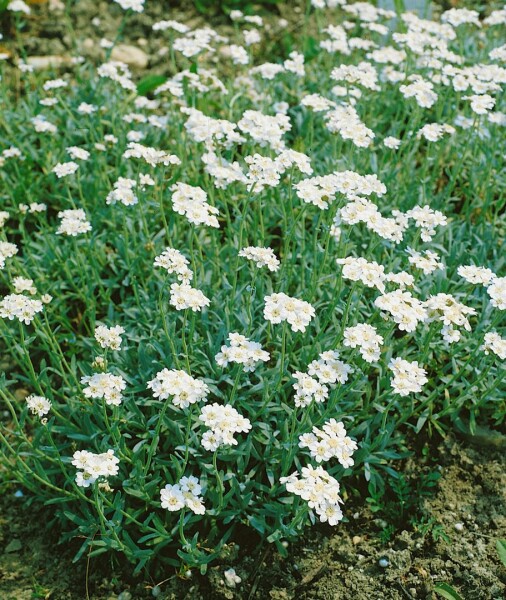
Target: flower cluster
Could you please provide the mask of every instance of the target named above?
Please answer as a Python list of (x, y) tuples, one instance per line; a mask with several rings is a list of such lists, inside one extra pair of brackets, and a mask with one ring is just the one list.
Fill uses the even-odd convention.
[(270, 248), (248, 246), (239, 251), (239, 256), (243, 257), (254, 262), (258, 268), (267, 266), (269, 270), (274, 272), (278, 270), (280, 263), (273, 250)]
[(359, 352), (365, 361), (370, 363), (377, 362), (380, 357), (380, 350), (384, 340), (382, 336), (378, 334), (376, 328), (369, 324), (364, 323), (351, 327), (345, 328), (344, 333), (344, 345), (353, 348), (359, 348)]
[(30, 324), (36, 314), (43, 310), (43, 303), (39, 300), (30, 298), (21, 294), (11, 294), (4, 297), (0, 302), (0, 317), (9, 319), (10, 320), (16, 319), (26, 324)]
[(176, 156), (168, 153), (162, 150), (158, 150), (154, 148), (145, 146), (133, 141), (128, 143), (127, 150), (123, 153), (124, 158), (137, 158), (142, 159), (150, 166), (154, 167), (160, 164), (165, 166), (180, 165), (181, 163), (180, 159)]
[(53, 168), (53, 172), (57, 175), (58, 179), (75, 173), (79, 167), (78, 163), (72, 162), (67, 162), (65, 163), (59, 163)]
[(461, 336), (459, 331), (455, 330), (454, 327), (462, 327), (467, 331), (471, 331), (471, 327), (467, 317), (476, 314), (476, 310), (457, 301), (452, 295), (440, 293), (429, 298), (424, 304), (427, 311), (428, 321), (441, 321), (443, 324), (443, 336), (446, 341), (450, 342), (459, 341)]
[(184, 371), (164, 368), (163, 370), (157, 373), (155, 378), (148, 382), (147, 387), (152, 390), (154, 397), (163, 400), (173, 396), (172, 401), (175, 406), (183, 409), (197, 402), (206, 401), (209, 393), (209, 387), (202, 381), (193, 377)]
[(313, 400), (317, 403), (321, 403), (327, 399), (329, 394), (329, 389), (327, 384), (346, 383), (350, 374), (353, 370), (351, 366), (340, 360), (338, 352), (334, 351), (327, 351), (320, 354), (319, 359), (311, 362), (306, 373), (298, 371), (293, 374), (294, 379), (297, 381), (293, 386), (296, 393), (294, 401), (296, 407), (304, 407), (309, 405)]
[(436, 227), (441, 226), (447, 226), (447, 219), (445, 215), (439, 211), (431, 209), (428, 205), (424, 206), (417, 206), (406, 212), (406, 217), (415, 221), (416, 226), (421, 229), (421, 239), (426, 242), (430, 242), (435, 234), (436, 232)]
[(168, 484), (160, 491), (161, 507), (172, 512), (181, 510), (186, 507), (196, 514), (200, 515), (205, 514), (205, 507), (201, 495), (202, 491), (202, 487), (198, 479), (193, 476), (188, 477), (182, 477), (177, 484)]
[(261, 344), (250, 340), (244, 336), (237, 333), (229, 333), (228, 338), (230, 346), (223, 345), (220, 352), (216, 354), (215, 359), (218, 365), (222, 367), (226, 367), (231, 362), (243, 365), (244, 371), (249, 372), (254, 371), (258, 363), (268, 361), (270, 357), (269, 353), (263, 350)]
[(173, 207), (176, 213), (186, 216), (189, 222), (198, 225), (206, 225), (212, 227), (219, 228), (219, 223), (217, 217), (219, 210), (207, 203), (207, 194), (202, 188), (193, 186), (180, 182), (175, 184), (171, 187)]
[(301, 474), (294, 473), (287, 477), (280, 478), (280, 483), (286, 485), (287, 491), (299, 496), (308, 503), (308, 507), (316, 512), (319, 517), (321, 522), (327, 522), (331, 525), (336, 525), (343, 517), (341, 509), (339, 505), (342, 501), (340, 495), (340, 486), (337, 480), (320, 466), (315, 468), (310, 465), (301, 469)]
[(35, 295), (37, 292), (37, 290), (32, 279), (27, 278), (20, 276), (16, 276), (18, 277), (13, 278), (12, 283), (14, 290), (17, 294), (21, 294), (27, 291), (31, 295)]
[(497, 355), (501, 360), (506, 360), (506, 338), (501, 337), (497, 332), (487, 332), (484, 337), (484, 343), (481, 348), (485, 353), (485, 354), (489, 354), (491, 352)]
[(327, 129), (332, 133), (339, 133), (344, 140), (351, 140), (354, 145), (360, 148), (366, 148), (371, 145), (375, 137), (375, 133), (362, 122), (356, 109), (351, 105), (344, 105), (336, 107), (334, 110), (328, 112), (325, 116)]
[(437, 269), (444, 270), (444, 264), (440, 260), (440, 256), (436, 253), (431, 251), (419, 252), (408, 247), (406, 252), (410, 255), (408, 259), (409, 263), (413, 265), (417, 268), (423, 271), (424, 274), (429, 274)]
[(115, 204), (119, 202), (126, 206), (131, 206), (138, 203), (138, 199), (133, 190), (137, 184), (135, 180), (119, 177), (117, 181), (114, 184), (114, 189), (107, 194), (106, 201), (107, 204)]
[(51, 401), (45, 397), (32, 394), (26, 397), (26, 402), (29, 410), (31, 410), (32, 414), (42, 417), (50, 411), (51, 407)]
[(119, 471), (119, 460), (114, 454), (114, 450), (110, 449), (107, 452), (99, 454), (95, 454), (89, 451), (76, 451), (73, 456), (72, 464), (79, 470), (76, 475), (76, 484), (81, 487), (87, 488), (94, 483), (101, 477), (105, 478), (117, 475)]
[(265, 298), (264, 318), (275, 325), (287, 320), (293, 331), (305, 331), (315, 314), (315, 310), (308, 302), (293, 298), (283, 293), (275, 293)]
[(199, 417), (199, 418), (209, 430), (203, 433), (201, 442), (203, 447), (209, 451), (216, 451), (219, 447), (224, 446), (237, 445), (238, 443), (233, 434), (242, 432), (247, 433), (251, 428), (251, 424), (250, 420), (242, 416), (239, 412), (229, 405), (220, 405), (214, 402), (213, 404), (204, 406)]
[(425, 370), (415, 361), (410, 362), (401, 358), (395, 358), (390, 361), (389, 368), (393, 372), (394, 376), (391, 383), (394, 393), (404, 396), (421, 391), (424, 384), (428, 382), (427, 374)]
[(381, 295), (374, 302), (375, 306), (390, 314), (398, 325), (400, 330), (409, 332), (414, 331), (419, 323), (423, 322), (427, 319), (428, 315), (423, 302), (416, 298), (409, 292), (398, 290)]
[(336, 259), (337, 264), (343, 265), (342, 276), (346, 279), (353, 281), (359, 281), (368, 287), (372, 288), (376, 288), (382, 293), (385, 289), (385, 271), (384, 266), (374, 261), (369, 262), (363, 257), (348, 257), (340, 259)]
[(459, 266), (457, 273), (471, 284), (481, 284), (487, 288), (487, 293), (490, 298), (490, 302), (492, 306), (501, 310), (506, 310), (506, 277), (498, 277), (494, 272), (487, 268), (471, 265)]
[(334, 419), (331, 419), (325, 423), (321, 429), (314, 426), (311, 433), (303, 434), (299, 437), (299, 447), (304, 448), (308, 448), (312, 457), (319, 463), (330, 460), (334, 456), (344, 468), (348, 468), (354, 464), (352, 457), (353, 452), (357, 449), (357, 443), (348, 437), (343, 422), (338, 422)]
[(429, 108), (433, 106), (439, 97), (434, 90), (434, 85), (429, 81), (424, 79), (418, 75), (412, 75), (407, 78), (412, 81), (412, 83), (400, 86), (399, 90), (405, 98), (409, 98), (414, 97), (418, 105), (423, 108)]
[(506, 310), (506, 277), (499, 278), (495, 276), (490, 285), (487, 289), (487, 292), (491, 300), (491, 305), (501, 310)]
[(179, 280), (180, 281), (187, 284), (193, 279), (193, 272), (188, 268), (189, 262), (180, 251), (172, 248), (167, 248), (164, 252), (155, 258), (154, 265), (165, 269), (170, 274), (176, 273)]
[(284, 148), (284, 144), (282, 137), (285, 133), (291, 129), (290, 119), (285, 115), (279, 113), (273, 117), (265, 115), (260, 112), (252, 110), (246, 110), (238, 123), (239, 129), (247, 134), (261, 146), (269, 146), (276, 150), (280, 150)]
[(209, 306), (210, 300), (205, 296), (203, 292), (190, 286), (184, 282), (180, 284), (174, 283), (170, 286), (170, 304), (176, 308), (176, 310), (183, 310), (190, 309), (195, 312), (201, 311), (205, 307)]
[(4, 241), (0, 241), (0, 269), (4, 269), (6, 259), (14, 256), (18, 253), (18, 249), (17, 245), (9, 242)]
[(125, 331), (123, 327), (118, 325), (112, 327), (108, 327), (103, 325), (100, 325), (95, 328), (94, 337), (102, 348), (106, 348), (114, 350), (119, 350), (122, 342), (121, 336)]
[(104, 399), (107, 405), (118, 406), (121, 404), (123, 397), (121, 392), (126, 388), (126, 382), (121, 376), (117, 376), (110, 373), (97, 373), (90, 376), (85, 376), (81, 378), (81, 383), (87, 386), (82, 390), (86, 398)]
[(67, 209), (58, 213), (58, 216), (61, 220), (60, 224), (57, 230), (57, 234), (62, 234), (70, 236), (76, 236), (91, 231), (91, 224), (87, 219), (85, 211), (82, 209)]

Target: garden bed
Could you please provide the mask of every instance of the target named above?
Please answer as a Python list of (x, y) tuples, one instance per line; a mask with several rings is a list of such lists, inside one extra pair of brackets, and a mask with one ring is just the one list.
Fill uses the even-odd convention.
[[(132, 581), (128, 569), (121, 569), (102, 557), (91, 559), (88, 572), (89, 595), (92, 600), (119, 600), (153, 598), (153, 587), (158, 586), (162, 600), (265, 600), (371, 600), (435, 599), (434, 587), (439, 581), (449, 584), (466, 600), (501, 600), (506, 592), (506, 567), (500, 562), (495, 542), (506, 535), (506, 463), (504, 446), (482, 439), (471, 445), (451, 438), (440, 444), (430, 462), (441, 467), (441, 476), (434, 498), (425, 499), (415, 515), (418, 531), (408, 522), (412, 515), (407, 515), (405, 529), (385, 535), (384, 519), (360, 505), (348, 504), (350, 519), (335, 531), (320, 527), (309, 532), (301, 542), (290, 546), (288, 559), (283, 559), (271, 545), (257, 547), (254, 539), (244, 540), (243, 548), (231, 549), (229, 557), (210, 569), (208, 578), (194, 573), (188, 580), (168, 573), (169, 581), (144, 580), (142, 576)], [(12, 489), (1, 497), (0, 544), (0, 596), (6, 600), (82, 600), (86, 595), (87, 562), (71, 563), (73, 552), (81, 543), (58, 544), (58, 534), (42, 525), (53, 517), (50, 508), (27, 508), (24, 498), (15, 497)], [(224, 572), (232, 567), (243, 581), (233, 590), (225, 584)], [(410, 479), (419, 477), (424, 471), (411, 462), (407, 467)], [(425, 533), (423, 525), (431, 522), (433, 526)], [(388, 560), (388, 566), (381, 567), (379, 561)]]
[[(501, 312), (506, 306), (500, 241), (506, 230), (501, 148), (505, 122), (501, 94), (476, 96), (473, 103), (417, 63), (417, 56), (396, 49), (387, 59), (416, 74), (406, 81), (380, 58), (371, 71), (360, 62), (358, 81), (330, 90), (329, 77), (341, 83), (349, 76), (333, 68), (381, 45), (394, 29), (347, 24), (356, 37), (352, 54), (325, 54), (318, 44), (327, 32), (321, 12), (304, 17), (304, 3), (283, 3), (264, 15), (262, 43), (246, 53), (251, 66), (275, 59), (282, 74), (245, 76), (245, 54), (235, 60), (220, 34), (236, 41), (241, 29), (221, 13), (213, 15), (218, 49), (178, 63), (173, 56), (173, 31), (153, 32), (152, 23), (169, 18), (163, 2), (150, 1), (143, 14), (124, 15), (118, 4), (80, 0), (69, 12), (63, 4), (34, 2), (30, 16), (0, 16), (7, 26), (0, 50), (9, 54), (4, 81), (13, 86), (3, 97), (0, 156), (7, 183), (0, 196), (6, 257), (0, 256), (0, 299), (14, 291), (35, 309), (24, 325), (13, 320), (16, 301), (4, 308), (1, 400), (0, 529), (0, 600), (132, 600), (156, 597), (177, 600), (361, 600), (434, 599), (438, 590), (460, 600), (500, 600), (506, 594), (506, 567), (496, 547), (506, 536), (504, 374)], [(312, 464), (328, 467), (344, 500), (341, 524), (338, 501), (314, 514), (286, 476)], [(486, 61), (498, 32), (493, 25), (449, 44), (470, 62)], [(286, 143), (296, 160), (273, 180), (258, 181), (249, 161), (254, 153), (277, 157)], [(225, 177), (208, 166), (202, 142), (216, 118), (233, 120), (230, 145), (211, 133), (204, 148), (236, 162)], [(204, 415), (214, 402), (239, 408), (233, 442), (225, 434), (213, 447), (213, 418)], [(396, 304), (387, 300), (395, 286), (413, 293), (418, 314), (408, 328)], [(328, 427), (344, 447), (319, 461), (314, 427)], [(183, 1), (169, 16), (192, 29), (207, 26), (207, 19)], [(243, 372), (244, 357), (230, 360), (239, 333), (250, 335), (257, 362)], [(200, 307), (178, 305), (169, 289), (176, 276)], [(154, 89), (184, 65), (187, 80), (206, 83), (197, 93), (176, 78), (159, 94)], [(97, 79), (96, 66), (110, 58), (127, 62), (132, 72), (108, 70)], [(115, 462), (95, 477), (85, 467), (91, 456)], [(189, 505), (180, 491), (187, 475), (200, 477)], [(295, 306), (295, 318), (279, 324), (276, 303)], [(306, 175), (329, 175), (329, 199)], [(425, 88), (420, 99), (397, 88), (414, 86), (420, 71)], [(111, 397), (97, 393), (101, 376), (119, 387)], [(484, 91), (497, 92), (488, 78), (473, 74)], [(190, 405), (177, 387), (183, 381), (195, 395)], [(208, 75), (215, 66), (230, 95)], [(204, 210), (195, 216), (185, 203), (188, 199)], [(304, 392), (300, 381), (312, 384), (314, 397)], [(342, 123), (356, 118), (353, 135)], [(338, 525), (313, 524), (319, 516)], [(335, 121), (321, 115), (333, 108)], [(112, 41), (122, 44), (108, 56)]]

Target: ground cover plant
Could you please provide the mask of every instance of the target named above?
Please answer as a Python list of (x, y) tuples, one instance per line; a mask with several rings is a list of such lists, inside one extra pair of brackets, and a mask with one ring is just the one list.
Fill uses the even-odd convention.
[[(501, 245), (505, 223), (503, 86), (505, 82), (504, 10), (491, 11), (484, 19), (474, 11), (452, 9), (432, 19), (380, 9), (365, 3), (316, 3), (308, 8), (301, 38), (286, 37), (286, 55), (261, 60), (262, 41), (268, 35), (261, 17), (231, 12), (236, 34), (228, 39), (210, 28), (189, 29), (185, 24), (168, 20), (155, 23), (152, 35), (165, 36), (171, 78), (142, 78), (109, 56), (116, 40), (104, 41), (105, 61), (96, 67), (75, 56), (73, 68), (61, 76), (37, 73), (20, 55), (15, 78), (6, 68), (2, 82), (1, 162), (0, 323), (6, 356), (0, 394), (10, 418), (0, 428), (2, 466), (33, 498), (54, 506), (66, 535), (84, 539), (77, 557), (117, 551), (133, 562), (138, 570), (156, 560), (182, 569), (205, 568), (244, 527), (274, 543), (282, 554), (308, 523), (327, 522), (335, 527), (346, 514), (346, 500), (366, 487), (370, 500), (393, 488), (404, 504), (403, 480), (396, 482), (395, 460), (407, 457), (407, 435), (445, 433), (452, 428), (473, 432), (477, 423), (504, 428), (503, 362), (506, 356), (501, 318), (506, 307), (506, 282)], [(127, 20), (144, 8), (140, 2), (119, 2)], [(16, 0), (7, 7), (21, 28), (23, 3)]]

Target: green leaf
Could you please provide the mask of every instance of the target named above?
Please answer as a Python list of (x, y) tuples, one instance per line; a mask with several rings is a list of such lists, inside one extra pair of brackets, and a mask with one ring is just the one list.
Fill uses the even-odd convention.
[(454, 590), (449, 584), (443, 582), (435, 585), (434, 591), (445, 599), (449, 600), (463, 600), (459, 593)]
[(506, 540), (502, 539), (500, 539), (496, 541), (496, 548), (500, 559), (504, 566), (506, 567)]
[(139, 95), (145, 96), (167, 81), (167, 77), (161, 75), (157, 75), (153, 74), (145, 77), (140, 80), (137, 85), (137, 91)]

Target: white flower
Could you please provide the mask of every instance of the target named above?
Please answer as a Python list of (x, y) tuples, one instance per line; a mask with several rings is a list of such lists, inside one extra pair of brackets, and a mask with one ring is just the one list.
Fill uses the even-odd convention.
[(173, 283), (170, 288), (170, 304), (178, 310), (192, 309), (195, 312), (200, 311), (204, 308), (210, 305), (210, 300), (199, 290), (191, 287), (186, 282), (180, 283), (182, 284)]
[(124, 328), (118, 325), (112, 327), (108, 327), (103, 325), (100, 325), (95, 328), (95, 333), (94, 331), (95, 338), (102, 348), (109, 348), (115, 350), (119, 350), (122, 342), (121, 335), (125, 332)]
[(76, 451), (73, 456), (72, 464), (79, 470), (76, 476), (76, 484), (81, 487), (88, 487), (97, 481), (97, 479), (117, 475), (119, 471), (119, 459), (114, 456), (114, 451), (110, 449), (105, 453), (97, 454), (87, 451)]
[(334, 419), (330, 419), (321, 430), (314, 426), (311, 434), (306, 434), (299, 436), (299, 447), (307, 447), (310, 451), (311, 455), (318, 463), (329, 460), (334, 457), (336, 458), (345, 469), (350, 467), (355, 463), (351, 457), (353, 453), (357, 448), (357, 444), (350, 438), (346, 435), (346, 431), (342, 422), (338, 422)]
[(85, 149), (74, 146), (67, 148), (67, 152), (68, 152), (72, 159), (87, 160), (89, 159), (90, 155), (90, 153), (86, 150)]
[(416, 251), (408, 247), (406, 251), (410, 255), (408, 259), (409, 263), (422, 270), (424, 274), (429, 274), (438, 269), (442, 270), (445, 268), (443, 263), (441, 262), (438, 254), (431, 251), (426, 251), (422, 253)]
[(11, 1), (7, 3), (7, 9), (13, 12), (21, 12), (28, 15), (31, 11), (30, 12), (30, 7), (22, 0), (11, 0)]
[(51, 170), (56, 174), (58, 178), (61, 178), (75, 173), (80, 166), (76, 163), (71, 161), (66, 163), (59, 163)]
[(77, 107), (77, 112), (80, 114), (90, 115), (97, 111), (98, 107), (94, 105), (83, 102)]
[(177, 213), (185, 216), (189, 222), (198, 225), (202, 224), (216, 228), (219, 228), (219, 223), (217, 217), (219, 213), (218, 209), (210, 205), (207, 201), (207, 194), (203, 189), (197, 186), (191, 186), (181, 182), (171, 185), (173, 208)]
[(193, 272), (188, 268), (189, 262), (180, 251), (172, 248), (167, 248), (164, 252), (155, 258), (154, 265), (165, 269), (169, 274), (176, 273), (179, 280), (184, 283), (189, 284), (193, 277)]
[(120, 5), (123, 10), (131, 10), (139, 13), (143, 12), (144, 8), (144, 0), (115, 0), (113, 1)]
[(467, 96), (466, 99), (469, 99), (471, 103), (471, 108), (473, 112), (479, 115), (487, 114), (494, 106), (496, 102), (494, 98), (487, 94), (480, 95), (475, 95)]
[(253, 371), (259, 363), (268, 361), (270, 357), (269, 353), (263, 350), (261, 345), (257, 342), (253, 342), (244, 336), (237, 333), (230, 333), (228, 337), (230, 342), (230, 346), (223, 345), (220, 352), (215, 357), (218, 366), (225, 367), (231, 362), (243, 365), (244, 372)]
[[(6, 259), (14, 256), (18, 253), (18, 249), (17, 245), (9, 242), (0, 241), (0, 269), (4, 269)], [(3, 213), (7, 214), (8, 217), (8, 213)]]
[(364, 323), (344, 329), (344, 345), (353, 348), (358, 347), (361, 355), (364, 360), (370, 363), (378, 361), (380, 356), (380, 348), (384, 341), (382, 336), (378, 335), (375, 326)]
[(106, 404), (116, 406), (120, 405), (122, 401), (122, 392), (126, 387), (126, 382), (121, 376), (117, 376), (110, 373), (100, 373), (90, 376), (81, 377), (81, 383), (87, 386), (82, 390), (86, 398), (104, 399)]
[(106, 204), (115, 204), (120, 201), (125, 206), (132, 206), (138, 203), (138, 199), (133, 190), (137, 185), (135, 180), (119, 177), (117, 181), (114, 184), (114, 189), (110, 192), (108, 194), (106, 198)]
[(485, 334), (484, 343), (481, 348), (487, 355), (491, 352), (497, 355), (501, 360), (506, 360), (506, 338), (502, 338), (497, 332), (490, 332)]
[(178, 511), (187, 507), (196, 514), (205, 514), (205, 507), (203, 503), (203, 499), (200, 495), (202, 489), (197, 477), (189, 476), (191, 477), (182, 477), (179, 482), (173, 485), (168, 484), (160, 491), (161, 507), (171, 511)]
[(256, 247), (248, 246), (239, 251), (239, 256), (243, 257), (255, 262), (256, 266), (260, 268), (266, 266), (267, 266), (269, 270), (274, 272), (278, 270), (280, 263), (274, 252), (271, 248)]
[(36, 116), (38, 117), (34, 117), (30, 120), (34, 126), (36, 132), (41, 133), (57, 133), (57, 127), (53, 124), (46, 120), (46, 118), (41, 115)]
[(161, 503), (161, 507), (166, 509), (170, 511), (178, 511), (185, 507), (185, 501), (184, 496), (180, 488), (177, 484), (173, 485), (167, 484), (160, 492)]
[(402, 141), (397, 138), (392, 136), (387, 136), (383, 141), (384, 144), (387, 148), (397, 150), (400, 146), (401, 142)]
[(381, 295), (374, 302), (375, 306), (390, 314), (398, 325), (400, 330), (409, 332), (414, 331), (419, 323), (427, 320), (428, 314), (422, 302), (416, 298), (409, 292), (401, 290), (395, 290), (395, 291)]
[(506, 310), (506, 277), (499, 278), (495, 277), (487, 289), (488, 294), (491, 299), (491, 305), (501, 310)]
[(326, 471), (320, 466), (316, 468), (309, 466), (302, 468), (301, 473), (294, 473), (286, 477), (280, 478), (280, 483), (286, 486), (287, 491), (299, 496), (308, 503), (308, 507), (316, 512), (319, 517), (321, 522), (327, 522), (331, 525), (337, 524), (343, 517), (339, 504), (343, 502), (339, 495), (340, 491), (339, 483)]
[(58, 217), (62, 220), (58, 228), (57, 233), (71, 236), (75, 236), (92, 230), (91, 223), (87, 220), (84, 210), (80, 209), (70, 209), (58, 212)]
[[(144, 160), (148, 164), (153, 167), (160, 164), (167, 166), (180, 165), (181, 163), (180, 159), (176, 156), (165, 151), (142, 145), (133, 140), (128, 143), (127, 149), (122, 156), (125, 158), (139, 158)], [(137, 134), (137, 131), (132, 133)]]
[(391, 360), (388, 366), (394, 372), (394, 377), (391, 381), (394, 392), (402, 396), (406, 396), (412, 393), (416, 393), (421, 391), (424, 384), (428, 382), (427, 374), (425, 370), (419, 366), (417, 361), (410, 362), (401, 358), (396, 358)]
[(4, 297), (0, 302), (0, 317), (12, 320), (15, 318), (26, 324), (30, 324), (37, 313), (43, 311), (43, 305), (41, 301), (29, 298), (21, 294), (12, 294)]
[(27, 405), (33, 414), (42, 417), (50, 411), (51, 407), (51, 402), (46, 398), (42, 396), (38, 396), (31, 394), (26, 399)]
[(175, 406), (183, 409), (198, 402), (205, 402), (210, 391), (208, 386), (202, 381), (191, 376), (184, 371), (180, 370), (169, 370), (165, 368), (161, 371), (157, 373), (155, 378), (148, 382), (147, 387), (152, 390), (154, 397), (163, 400), (173, 396), (172, 401)]
[(244, 417), (236, 410), (228, 405), (220, 405), (216, 403), (203, 407), (199, 418), (209, 430), (203, 433), (201, 442), (204, 448), (209, 451), (214, 451), (222, 446), (239, 444), (234, 437), (234, 434), (242, 432), (247, 433), (251, 428), (251, 424), (250, 420)]
[(265, 297), (264, 318), (274, 324), (280, 323), (285, 320), (290, 324), (292, 331), (305, 331), (315, 314), (314, 308), (307, 302), (290, 297), (283, 293), (276, 293)]
[(14, 289), (17, 294), (20, 294), (24, 292), (27, 292), (32, 295), (36, 294), (37, 290), (34, 284), (33, 280), (19, 276), (14, 278), (12, 282)]

